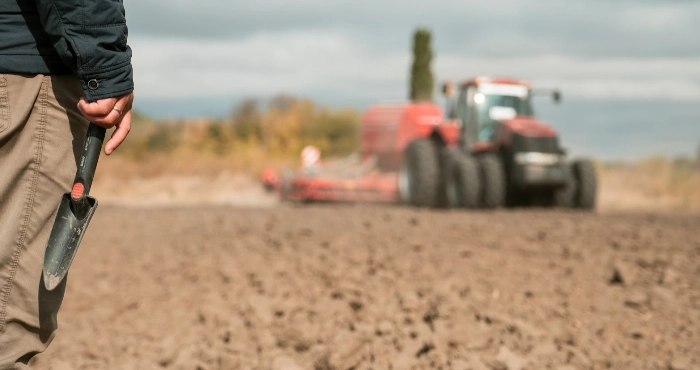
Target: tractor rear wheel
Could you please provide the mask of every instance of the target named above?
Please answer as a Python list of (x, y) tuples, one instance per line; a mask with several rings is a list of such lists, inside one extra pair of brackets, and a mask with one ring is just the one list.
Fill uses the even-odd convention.
[(597, 178), (595, 166), (591, 160), (585, 159), (581, 159), (573, 162), (573, 172), (577, 185), (574, 200), (574, 206), (581, 209), (590, 210), (595, 207), (597, 195)]
[(479, 205), (479, 201), (481, 188), (481, 183), (479, 173), (479, 166), (474, 158), (465, 154), (458, 150), (451, 150), (448, 158), (447, 167), (446, 190), (449, 205), (452, 207), (475, 208)]
[(400, 192), (407, 203), (420, 207), (436, 207), (438, 202), (440, 178), (440, 160), (438, 148), (429, 139), (418, 139), (410, 142), (404, 153), (404, 157), (399, 176), (399, 184)]
[(504, 168), (502, 162), (498, 156), (490, 152), (479, 157), (479, 163), (481, 179), (481, 195), (480, 204), (482, 207), (491, 209), (501, 207), (504, 205), (506, 197), (506, 181)]

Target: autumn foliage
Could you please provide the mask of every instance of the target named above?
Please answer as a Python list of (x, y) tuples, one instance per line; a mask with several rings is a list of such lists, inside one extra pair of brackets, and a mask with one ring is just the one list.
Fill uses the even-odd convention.
[(238, 162), (243, 163), (296, 160), (305, 145), (314, 145), (320, 149), (325, 157), (339, 157), (355, 152), (359, 144), (359, 112), (355, 109), (336, 109), (320, 106), (310, 100), (286, 96), (277, 96), (264, 105), (256, 100), (246, 100), (239, 104), (228, 118), (216, 119), (205, 119), (170, 121), (156, 121), (140, 116), (136, 118), (133, 131), (116, 155), (137, 161), (152, 156), (166, 156), (174, 158), (204, 156), (230, 158)]

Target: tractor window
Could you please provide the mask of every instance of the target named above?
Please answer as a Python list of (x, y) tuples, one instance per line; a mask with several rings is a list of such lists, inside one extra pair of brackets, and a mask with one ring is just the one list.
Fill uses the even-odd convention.
[(463, 126), (473, 125), (475, 105), (474, 100), (474, 96), (477, 94), (476, 89), (474, 86), (461, 90), (458, 98), (457, 107), (457, 118), (461, 120)]
[(461, 120), (463, 126), (467, 124), (468, 119), (469, 105), (467, 93), (467, 89), (461, 89), (457, 102), (457, 118)]
[(477, 119), (478, 141), (489, 141), (495, 132), (497, 122), (491, 118), (490, 113), (491, 108), (498, 107), (512, 108), (518, 116), (532, 116), (532, 108), (528, 97), (522, 98), (517, 96), (503, 95), (490, 95), (479, 93), (474, 99), (477, 106)]

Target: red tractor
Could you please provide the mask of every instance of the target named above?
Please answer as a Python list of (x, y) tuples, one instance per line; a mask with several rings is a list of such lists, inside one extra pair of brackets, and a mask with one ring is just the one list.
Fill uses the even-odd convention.
[[(591, 209), (595, 207), (597, 188), (596, 171), (592, 162), (586, 158), (567, 163), (566, 152), (560, 145), (556, 131), (534, 117), (531, 100), (534, 95), (545, 93), (551, 94), (557, 103), (560, 99), (560, 92), (553, 90), (533, 90), (528, 82), (514, 79), (480, 77), (462, 83), (454, 98), (449, 83), (444, 89), (449, 101), (447, 112), (450, 120), (435, 125), (429, 134), (417, 138), (409, 143), (405, 149), (399, 172), (399, 195), (403, 202), (422, 207), (446, 206), (472, 208), (495, 208), (505, 206), (549, 206)], [(450, 127), (458, 127), (458, 134), (454, 135)]]
[(596, 201), (597, 184), (595, 168), (589, 159), (566, 162), (566, 152), (560, 145), (556, 131), (534, 117), (531, 100), (534, 95), (549, 93), (557, 102), (561, 99), (558, 91), (533, 90), (528, 82), (514, 79), (481, 77), (461, 83), (455, 98), (451, 84), (445, 87), (448, 98), (447, 120), (439, 106), (430, 103), (380, 104), (369, 107), (362, 117), (361, 148), (361, 161), (353, 165), (344, 164), (340, 167), (354, 169), (340, 171), (337, 163), (323, 163), (287, 176), (267, 176), (270, 180), (264, 180), (268, 187), (278, 189), (284, 198), (295, 201), (369, 201), (400, 202), (421, 207), (497, 208), (504, 206), (550, 206), (592, 209)]

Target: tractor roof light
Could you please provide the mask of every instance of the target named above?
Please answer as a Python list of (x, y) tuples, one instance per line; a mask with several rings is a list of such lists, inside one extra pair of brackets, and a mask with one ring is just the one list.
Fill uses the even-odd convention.
[(527, 98), (530, 89), (525, 86), (516, 84), (489, 83), (488, 83), (484, 83), (479, 86), (479, 92), (488, 95), (492, 95), (513, 96), (518, 97), (522, 99)]

